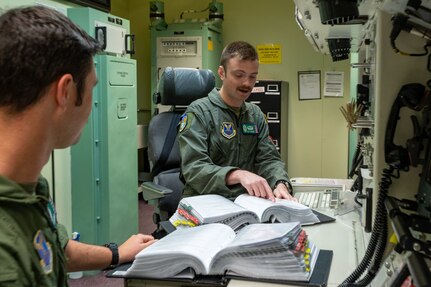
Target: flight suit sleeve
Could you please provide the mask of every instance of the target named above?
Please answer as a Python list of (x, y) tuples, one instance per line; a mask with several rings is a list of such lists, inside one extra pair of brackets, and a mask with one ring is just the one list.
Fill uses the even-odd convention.
[(0, 240), (0, 262), (2, 262), (2, 266), (0, 269), (0, 286), (20, 286), (20, 273), (19, 275), (20, 268), (14, 255), (19, 252), (16, 248), (21, 247), (20, 242), (16, 242), (16, 239), (12, 240), (13, 236), (9, 236), (12, 232), (9, 222), (0, 212), (0, 227), (3, 232), (2, 232)]
[(213, 163), (209, 155), (208, 139), (210, 132), (208, 129), (208, 124), (205, 120), (205, 116), (194, 111), (189, 110), (182, 119), (178, 137), (181, 157), (181, 171), (186, 183), (184, 194), (202, 194), (217, 193), (223, 195), (228, 195), (232, 192), (226, 185), (225, 177), (232, 170), (237, 169), (236, 167), (228, 166), (218, 166)]
[(280, 155), (272, 141), (269, 136), (269, 130), (268, 125), (266, 121), (262, 112), (261, 111), (258, 123), (259, 132), (257, 150), (255, 162), (255, 167), (258, 174), (266, 179), (271, 188), (274, 188), (277, 181), (282, 180), (290, 181), (288, 175), (285, 169), (285, 163), (281, 160)]
[(65, 250), (66, 247), (69, 240), (69, 237), (66, 229), (64, 225), (58, 223), (57, 226), (58, 234), (60, 243), (63, 250)]

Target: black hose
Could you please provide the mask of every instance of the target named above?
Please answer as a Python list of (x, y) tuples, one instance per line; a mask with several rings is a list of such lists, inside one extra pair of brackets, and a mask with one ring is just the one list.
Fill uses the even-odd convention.
[(391, 283), (391, 287), (401, 287), (407, 278), (409, 275), (410, 277), (410, 272), (408, 268), (408, 264), (404, 264), (404, 265), (399, 273), (395, 278), (393, 282)]
[[(352, 161), (352, 165), (348, 175), (349, 178), (353, 178), (353, 177), (357, 170), (360, 165), (362, 164), (363, 160), (363, 156), (361, 152), (361, 144), (359, 141), (356, 146), (354, 155)], [(359, 172), (360, 174), (360, 171)]]
[[(387, 238), (387, 216), (384, 203), (387, 196), (388, 189), (392, 182), (392, 174), (394, 169), (391, 165), (388, 169), (384, 169), (382, 177), (379, 186), (379, 195), (377, 203), (375, 221), (374, 219), (373, 229), (368, 247), (362, 260), (358, 266), (339, 286), (345, 287), (346, 286), (367, 286), (375, 276), (380, 267), (385, 249)], [(368, 272), (360, 282), (356, 282), (363, 274), (371, 264), (371, 261), (373, 261), (371, 266)]]

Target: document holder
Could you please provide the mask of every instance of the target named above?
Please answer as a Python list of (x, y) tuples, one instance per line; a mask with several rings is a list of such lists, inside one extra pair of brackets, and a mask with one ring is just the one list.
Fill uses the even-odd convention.
[[(131, 285), (136, 286), (147, 286), (153, 282), (158, 286), (177, 286), (186, 287), (190, 286), (197, 287), (214, 287), (227, 286), (228, 279), (223, 276), (196, 276), (193, 279), (177, 277), (171, 278), (164, 278), (160, 279), (156, 278), (143, 278), (127, 277), (123, 275), (126, 270), (132, 265), (132, 262), (128, 262), (130, 263), (123, 264), (114, 269), (107, 272), (106, 277), (111, 278), (121, 278), (130, 281)], [(124, 285), (127, 286), (127, 284)]]
[(124, 264), (110, 271), (106, 275), (107, 278), (122, 278), (131, 282), (133, 282), (133, 286), (147, 286), (151, 282), (156, 282), (159, 284), (166, 283), (162, 286), (200, 286), (204, 287), (223, 286), (227, 286), (230, 279), (235, 279), (247, 281), (263, 282), (294, 285), (301, 286), (322, 287), (327, 286), (328, 279), (333, 256), (333, 250), (320, 250), (313, 272), (308, 282), (296, 281), (276, 280), (245, 277), (241, 277), (227, 274), (223, 276), (197, 276), (193, 279), (179, 278), (181, 277), (159, 279), (149, 278), (130, 278), (125, 276), (124, 272), (130, 267), (132, 263)]

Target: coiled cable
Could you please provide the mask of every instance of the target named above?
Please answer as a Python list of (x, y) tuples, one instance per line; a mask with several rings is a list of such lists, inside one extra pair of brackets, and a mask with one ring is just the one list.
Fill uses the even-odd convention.
[[(376, 214), (373, 226), (373, 228), (369, 244), (362, 260), (358, 266), (339, 286), (343, 287), (362, 286), (367, 286), (376, 275), (380, 267), (385, 249), (387, 238), (387, 216), (384, 203), (388, 193), (388, 189), (392, 183), (392, 177), (398, 177), (393, 175), (395, 168), (392, 166), (385, 168), (379, 185), (379, 194), (376, 209)], [(367, 273), (360, 281), (355, 282), (360, 278), (370, 265), (372, 260), (372, 264)]]

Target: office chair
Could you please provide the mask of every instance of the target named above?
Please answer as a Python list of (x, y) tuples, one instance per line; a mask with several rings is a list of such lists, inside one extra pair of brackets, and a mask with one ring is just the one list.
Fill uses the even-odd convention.
[(169, 105), (173, 107), (168, 111), (159, 113), (152, 118), (149, 124), (148, 131), (148, 159), (150, 166), (152, 181), (143, 182), (141, 186), (143, 197), (148, 203), (154, 207), (153, 217), (153, 221), (157, 226), (158, 231), (160, 228), (160, 222), (166, 221), (175, 212), (182, 195), (184, 185), (179, 177), (180, 171), (180, 156), (177, 138), (177, 126), (180, 120), (180, 116), (191, 102), (199, 98), (205, 97), (215, 87), (215, 77), (211, 70), (188, 68), (177, 68), (167, 67), (164, 71), (158, 83), (157, 90), (153, 96), (153, 99), (156, 104)]

